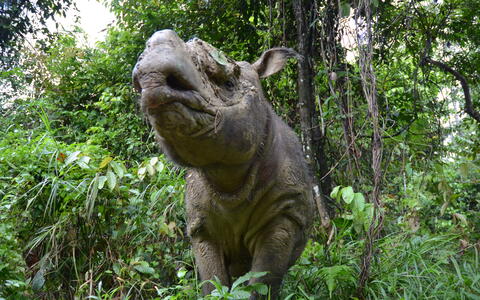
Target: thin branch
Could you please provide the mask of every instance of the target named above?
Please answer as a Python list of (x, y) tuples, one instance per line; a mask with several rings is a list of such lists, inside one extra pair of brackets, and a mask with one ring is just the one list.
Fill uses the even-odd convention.
[[(410, 132), (410, 133), (412, 132), (408, 131), (413, 123), (417, 120), (416, 116), (415, 118), (412, 118), (410, 122), (405, 126), (401, 128), (401, 129), (394, 133), (389, 135), (390, 134), (382, 135), (382, 139), (392, 138), (397, 136), (401, 134), (406, 131)], [(361, 135), (357, 137), (364, 139), (365, 138), (372, 138), (372, 135)], [(415, 134), (417, 135), (419, 135), (420, 134)], [(412, 133), (414, 134), (416, 133)]]
[(463, 89), (465, 100), (465, 106), (464, 111), (471, 117), (480, 123), (480, 113), (474, 109), (473, 104), (471, 98), (470, 89), (466, 78), (460, 73), (444, 63), (437, 61), (433, 60), (429, 57), (425, 57), (424, 62), (434, 65), (438, 67), (442, 70), (451, 74), (455, 77), (456, 80), (460, 81), (461, 85)]

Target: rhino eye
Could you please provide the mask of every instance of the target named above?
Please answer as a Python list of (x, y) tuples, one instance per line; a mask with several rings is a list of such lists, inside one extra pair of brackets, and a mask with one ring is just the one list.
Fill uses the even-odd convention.
[(227, 89), (229, 90), (233, 90), (234, 86), (234, 84), (231, 80), (227, 80), (224, 84)]

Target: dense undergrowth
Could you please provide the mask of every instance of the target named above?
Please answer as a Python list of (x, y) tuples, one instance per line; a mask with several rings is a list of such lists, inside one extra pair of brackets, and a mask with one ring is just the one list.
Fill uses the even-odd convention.
[[(156, 147), (149, 126), (140, 116), (131, 82), (131, 71), (147, 37), (158, 28), (175, 28), (183, 38), (200, 36), (239, 60), (257, 58), (263, 49), (286, 34), (280, 18), (275, 20), (270, 13), (287, 19), (289, 14), (262, 4), (237, 11), (239, 2), (207, 1), (111, 1), (121, 24), (109, 30), (107, 40), (91, 48), (79, 46), (73, 32), (54, 34), (35, 49), (26, 47), (18, 67), (0, 73), (2, 83), (8, 82), (15, 89), (0, 96), (0, 299), (199, 299), (202, 282), (198, 279), (186, 232), (183, 198), (184, 170), (168, 162)], [(468, 119), (450, 121), (459, 113), (450, 107), (458, 104), (458, 94), (452, 93), (435, 102), (443, 84), (455, 91), (443, 74), (415, 69), (414, 42), (406, 48), (398, 44), (385, 53), (389, 58), (376, 58), (376, 74), (385, 132), (382, 197), (385, 215), (383, 232), (375, 244), (369, 278), (363, 296), (357, 292), (366, 232), (372, 218), (372, 207), (368, 200), (372, 189), (369, 155), (371, 131), (365, 124), (366, 108), (356, 67), (346, 70), (344, 91), (351, 106), (349, 115), (344, 115), (335, 95), (329, 95), (327, 70), (319, 70), (316, 79), (322, 112), (320, 124), (325, 127), (327, 161), (333, 166), (331, 174), (336, 187), (330, 195), (336, 204), (332, 228), (328, 232), (316, 222), (304, 253), (285, 276), (281, 299), (388, 299), (480, 299), (480, 138), (478, 124)], [(299, 128), (296, 108), (295, 69), (292, 63), (283, 73), (264, 83), (265, 92), (276, 110), (292, 127)], [(239, 278), (231, 289), (214, 282), (217, 291), (204, 299), (247, 299), (253, 288), (260, 293), (269, 293), (265, 286), (244, 286), (248, 278), (263, 274), (249, 274)], [(358, 137), (352, 154), (344, 155), (344, 119), (351, 117)], [(404, 7), (386, 6), (382, 16), (402, 16)], [(472, 70), (472, 94), (478, 95)], [(422, 85), (415, 92), (411, 86)]]
[[(1, 219), (0, 257), (1, 261), (0, 296), (7, 299), (69, 299), (73, 298), (112, 299), (120, 296), (126, 299), (198, 299), (200, 287), (185, 231), (183, 200), (183, 171), (167, 162), (164, 157), (147, 153), (143, 159), (126, 160), (91, 142), (66, 143), (55, 136), (55, 130), (43, 116), (41, 106), (30, 104), (22, 118), (29, 115), (35, 127), (28, 129), (21, 124), (10, 123), (2, 128), (0, 145), (1, 191), (0, 215)], [(454, 207), (443, 208), (428, 201), (428, 182), (417, 188), (419, 203), (398, 196), (388, 195), (385, 232), (378, 242), (372, 265), (371, 279), (367, 286), (367, 299), (477, 299), (480, 294), (480, 251), (478, 241), (478, 216), (477, 211), (461, 210), (469, 215), (463, 215)], [(282, 297), (290, 299), (350, 299), (355, 294), (366, 225), (371, 218), (360, 215), (369, 208), (363, 196), (348, 187), (336, 189), (338, 202), (345, 205), (334, 221), (334, 235), (329, 237), (317, 223), (304, 253), (285, 278)], [(232, 291), (219, 289), (218, 299), (239, 299), (249, 291), (240, 285)], [(412, 174), (412, 185), (420, 174)]]

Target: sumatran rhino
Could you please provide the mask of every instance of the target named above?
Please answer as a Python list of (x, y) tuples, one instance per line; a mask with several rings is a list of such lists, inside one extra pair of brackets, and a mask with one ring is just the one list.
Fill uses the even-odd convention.
[[(260, 282), (267, 284), (271, 289), (271, 299), (276, 298), (284, 275), (302, 252), (306, 243), (314, 209), (310, 175), (299, 141), (295, 134), (274, 112), (264, 96), (259, 78), (267, 77), (281, 70), (288, 58), (297, 55), (292, 49), (276, 48), (268, 50), (254, 63), (238, 62), (226, 57), (211, 45), (197, 38), (185, 43), (171, 29), (157, 32), (150, 38), (133, 71), (134, 86), (141, 94), (141, 107), (154, 129), (163, 150), (173, 161), (188, 168), (185, 200), (188, 220), (187, 232), (193, 242), (193, 251), (201, 279), (208, 280), (216, 277), (225, 285), (230, 285), (233, 278), (250, 271), (268, 271), (266, 276), (250, 279), (250, 284)], [(203, 284), (203, 294), (212, 292), (213, 284)], [(254, 294), (250, 299), (258, 299), (258, 295)]]

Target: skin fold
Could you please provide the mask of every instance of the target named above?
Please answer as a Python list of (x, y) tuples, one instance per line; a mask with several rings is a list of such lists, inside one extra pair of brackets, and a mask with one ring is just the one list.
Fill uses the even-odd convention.
[[(254, 64), (234, 61), (201, 39), (194, 39), (185, 43), (171, 29), (157, 32), (150, 38), (133, 71), (134, 86), (141, 93), (140, 104), (149, 121), (155, 130), (158, 142), (170, 159), (187, 168), (186, 185), (187, 230), (192, 242), (193, 251), (201, 280), (219, 278), (223, 285), (230, 285), (234, 277), (240, 276), (249, 271), (267, 271), (268, 275), (250, 280), (250, 284), (257, 282), (266, 283), (271, 289), (271, 299), (277, 299), (283, 276), (305, 248), (314, 209), (311, 180), (300, 143), (294, 132), (275, 114), (263, 95), (260, 80), (281, 70), (288, 58), (298, 56), (293, 50), (285, 48), (274, 48), (267, 51)], [(203, 294), (209, 294), (214, 287), (210, 284), (204, 284)], [(260, 296), (254, 294), (250, 299), (256, 299)]]

